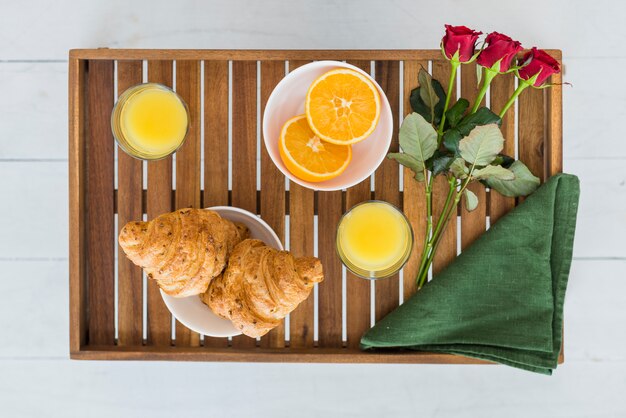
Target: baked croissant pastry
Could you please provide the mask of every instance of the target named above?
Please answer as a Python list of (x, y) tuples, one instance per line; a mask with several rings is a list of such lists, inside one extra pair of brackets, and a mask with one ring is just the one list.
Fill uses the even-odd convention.
[(284, 317), (308, 297), (314, 284), (323, 280), (323, 271), (321, 262), (317, 258), (311, 257), (295, 258), (291, 253), (275, 249), (266, 245), (260, 240), (246, 239), (235, 247), (229, 259), (228, 265), (223, 274), (212, 281), (206, 293), (201, 296), (202, 301), (206, 304), (218, 315), (229, 320), (248, 337), (260, 337), (278, 325)]
[(176, 297), (183, 297), (205, 293), (211, 280), (222, 272), (235, 245), (248, 236), (247, 227), (222, 218), (216, 212), (209, 210), (188, 208), (161, 215), (148, 222), (128, 222), (119, 234), (119, 244), (132, 262), (140, 266), (146, 271), (148, 278), (155, 279), (163, 292)]

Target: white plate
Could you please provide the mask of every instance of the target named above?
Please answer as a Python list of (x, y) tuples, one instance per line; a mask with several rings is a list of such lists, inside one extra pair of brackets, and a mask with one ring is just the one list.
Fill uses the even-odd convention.
[[(265, 146), (273, 162), (283, 174), (291, 180), (305, 187), (316, 190), (339, 190), (347, 188), (359, 183), (370, 176), (378, 167), (386, 156), (392, 139), (393, 123), (393, 118), (390, 106), (385, 93), (371, 76), (360, 69), (349, 64), (337, 61), (317, 61), (302, 66), (291, 72), (279, 82), (269, 97), (264, 111), (263, 122), (263, 134)], [(381, 100), (381, 110), (379, 122), (371, 135), (363, 141), (357, 143), (352, 146), (353, 155), (352, 160), (344, 172), (336, 178), (321, 182), (308, 182), (295, 177), (285, 166), (280, 156), (278, 145), (281, 130), (285, 122), (293, 117), (304, 113), (304, 104), (307, 91), (313, 81), (323, 74), (337, 68), (350, 68), (368, 77), (374, 84), (378, 88)]]
[[(230, 321), (222, 318), (212, 312), (208, 306), (203, 303), (198, 295), (182, 298), (178, 298), (168, 295), (161, 290), (162, 297), (167, 307), (177, 320), (190, 329), (201, 334), (214, 337), (230, 337), (242, 334)], [(224, 206), (207, 208), (218, 213), (222, 217), (231, 221), (243, 223), (249, 228), (251, 238), (258, 239), (272, 247), (283, 250), (283, 246), (278, 237), (268, 224), (252, 213), (239, 208)]]

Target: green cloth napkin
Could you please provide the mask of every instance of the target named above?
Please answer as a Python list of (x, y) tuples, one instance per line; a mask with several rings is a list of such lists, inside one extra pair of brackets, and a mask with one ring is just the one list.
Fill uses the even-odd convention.
[(550, 374), (556, 368), (562, 340), (563, 304), (571, 261), (579, 193), (579, 181), (575, 175), (559, 174), (551, 178), (509, 214), (502, 218), (468, 248), (448, 267), (402, 305), (379, 322), (361, 338), (362, 349), (387, 348), (391, 347), (433, 352), (444, 352), (488, 360), (539, 373)]

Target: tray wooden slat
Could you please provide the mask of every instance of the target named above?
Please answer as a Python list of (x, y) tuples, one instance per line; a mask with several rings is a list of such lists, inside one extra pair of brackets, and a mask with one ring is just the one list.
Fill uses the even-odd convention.
[(547, 113), (546, 117), (547, 127), (547, 154), (548, 171), (549, 175), (554, 175), (562, 171), (563, 165), (563, 146), (562, 139), (563, 134), (562, 95), (562, 72), (551, 76), (549, 82), (554, 85), (546, 92), (547, 98)]
[[(371, 294), (371, 287), (370, 282), (359, 277), (348, 271), (346, 273), (346, 323), (347, 347), (359, 348), (360, 338), (370, 326)], [(346, 195), (346, 211), (361, 202), (371, 199), (371, 182), (369, 178), (347, 190)], [(364, 71), (370, 73), (371, 61), (349, 61), (349, 63), (358, 67)]]
[[(232, 205), (257, 214), (257, 186), (256, 182), (257, 164), (256, 156), (257, 146), (257, 61), (238, 61), (232, 63), (232, 159)], [(232, 343), (234, 347), (256, 347), (256, 341), (246, 336), (233, 337)]]
[[(515, 77), (513, 73), (496, 77), (492, 82), (490, 89), (491, 108), (497, 113), (502, 109), (515, 90)], [(515, 207), (515, 198), (506, 197), (493, 190), (489, 192), (490, 206), (490, 221), (492, 225), (501, 217)], [(503, 153), (510, 156), (515, 156), (515, 103), (505, 115), (502, 121), (501, 130), (505, 139)]]
[[(200, 76), (200, 61), (180, 60), (176, 62), (176, 91), (187, 104), (190, 116), (189, 130), (185, 142), (176, 153), (176, 184), (175, 209), (191, 207), (200, 208), (200, 164), (201, 150), (200, 127), (201, 117)], [(180, 322), (176, 320), (176, 346), (200, 346), (200, 334), (191, 331)]]
[[(563, 164), (563, 156), (562, 152), (563, 148), (562, 139), (563, 132), (562, 119), (562, 73), (551, 75), (549, 82), (554, 85), (545, 92), (546, 99), (546, 115), (543, 116), (546, 123), (546, 145), (544, 148), (546, 152), (545, 158), (547, 167), (546, 168), (547, 173), (546, 177), (562, 172)], [(564, 351), (565, 337), (564, 334), (561, 343), (561, 351), (559, 355), (558, 362), (560, 364), (564, 362)], [(564, 333), (564, 325), (562, 331)]]
[(85, 201), (85, 164), (86, 156), (85, 137), (86, 111), (85, 100), (86, 60), (74, 59), (69, 61), (68, 98), (69, 150), (68, 154), (69, 166), (68, 176), (69, 188), (69, 252), (70, 293), (69, 297), (70, 307), (70, 353), (79, 353), (87, 342), (87, 312), (88, 298), (86, 292), (86, 272)]
[[(342, 268), (334, 249), (336, 224), (344, 210), (373, 196), (403, 207), (416, 233), (414, 251), (404, 270), (404, 301), (415, 292), (415, 277), (426, 227), (423, 183), (415, 183), (409, 170), (402, 171), (393, 161), (385, 160), (375, 174), (373, 195), (369, 179), (343, 192), (314, 192), (290, 182), (285, 194), (285, 179), (272, 163), (264, 147), (258, 148), (258, 109), (262, 112), (270, 92), (284, 75), (286, 66), (291, 70), (312, 60), (327, 59), (347, 60), (368, 72), (373, 61), (376, 77), (391, 103), (395, 124), (392, 150), (398, 149), (397, 130), (400, 108), (400, 87), (403, 82), (403, 115), (410, 113), (410, 91), (417, 86), (418, 68), (432, 66), (434, 76), (446, 86), (450, 69), (438, 51), (227, 51), (205, 50), (75, 50), (70, 53), (70, 233), (70, 348), (72, 358), (95, 359), (155, 359), (172, 360), (442, 363), (486, 363), (454, 355), (389, 351), (361, 352), (358, 347), (361, 334), (370, 326), (370, 306), (374, 297), (376, 320), (399, 304), (400, 287), (398, 276), (375, 283), (375, 294), (370, 294), (370, 283), (347, 273), (343, 296)], [(318, 237), (317, 251), (324, 264), (327, 279), (317, 287), (317, 312), (313, 295), (290, 314), (288, 336), (283, 325), (257, 341), (244, 337), (203, 339), (178, 323), (172, 340), (172, 320), (153, 281), (148, 280), (147, 299), (143, 301), (141, 272), (115, 246), (116, 233), (130, 219), (152, 218), (175, 208), (208, 206), (233, 205), (261, 214), (296, 256), (313, 255), (315, 232)], [(113, 159), (114, 146), (109, 121), (113, 100), (116, 60), (118, 93), (146, 77), (141, 68), (147, 63), (147, 80), (173, 86), (173, 68), (176, 72), (176, 89), (189, 105), (192, 122), (189, 138), (176, 155), (175, 177), (171, 158), (145, 164), (120, 152), (116, 163)], [(526, 91), (519, 103), (519, 127), (511, 111), (503, 121), (506, 154), (515, 154), (515, 131), (519, 132), (519, 155), (541, 179), (562, 169), (562, 93), (559, 85), (549, 91)], [(487, 216), (494, 221), (515, 206), (515, 201), (477, 187), (482, 206), (471, 214), (460, 210), (462, 248), (484, 230)], [(451, 221), (433, 266), (436, 273), (457, 255), (456, 221)], [(513, 75), (495, 79), (490, 92), (491, 105), (498, 110), (516, 87)], [(463, 96), (476, 95), (475, 68), (463, 66), (460, 77)], [(437, 179), (435, 215), (440, 211), (448, 186), (444, 179)], [(114, 255), (118, 253), (118, 324), (114, 320)], [(147, 330), (142, 329), (143, 304), (147, 304)], [(147, 190), (143, 190), (142, 166), (147, 165)], [(119, 177), (117, 191), (112, 180), (116, 169)], [(286, 214), (289, 220), (289, 237), (285, 236)], [(399, 175), (403, 176), (405, 188), (401, 192)], [(561, 51), (550, 51), (559, 61)], [(258, 171), (263, 178), (257, 191)], [(551, 82), (560, 83), (560, 76), (553, 76)], [(204, 165), (200, 159), (200, 150), (204, 149)], [(204, 136), (199, 130), (204, 117)], [(118, 217), (118, 230), (114, 226), (115, 213)], [(318, 339), (314, 338), (317, 317)], [(204, 189), (200, 186), (204, 168)], [(228, 186), (231, 171), (232, 189)]]
[[(119, 245), (118, 248), (118, 345), (141, 345), (143, 341), (143, 289), (142, 270), (127, 258)], [(118, 149), (118, 233), (127, 222), (142, 219), (143, 168), (141, 161), (126, 154), (123, 150)], [(119, 61), (117, 68), (117, 92), (119, 96), (128, 88), (142, 82), (142, 60), (130, 60), (128, 61)]]
[[(285, 178), (272, 161), (265, 147), (261, 146), (261, 175), (263, 192), (260, 199), (260, 215), (275, 231), (281, 242), (285, 242)], [(285, 75), (285, 63), (280, 61), (273, 61), (261, 63), (261, 94), (260, 101), (262, 109), (261, 120), (268, 98), (275, 87)], [(261, 339), (261, 347), (285, 347), (285, 326), (284, 321)]]
[[(228, 182), (229, 162), (228, 158), (229, 146), (229, 129), (228, 120), (229, 98), (229, 61), (204, 61), (204, 200), (203, 207), (224, 206), (229, 205), (229, 186)], [(215, 347), (225, 347), (229, 345), (227, 339), (204, 336), (204, 346), (208, 348)]]
[(323, 283), (319, 285), (319, 302), (318, 306), (319, 330), (319, 346), (324, 347), (342, 347), (342, 266), (335, 250), (335, 238), (336, 228), (342, 214), (342, 191), (319, 191), (318, 196), (318, 255), (323, 265), (325, 278)]
[[(290, 181), (289, 186), (290, 238), (289, 243), (290, 249), (296, 257), (314, 255), (314, 213), (315, 195), (313, 191)], [(310, 348), (314, 346), (314, 299), (313, 294), (300, 304), (290, 315), (290, 346), (296, 348)], [(288, 62), (290, 72), (309, 62), (300, 60), (292, 60)]]
[[(395, 152), (399, 151), (397, 118), (399, 107), (399, 61), (375, 61), (375, 78), (387, 96), (394, 118), (393, 134), (389, 152)], [(399, 177), (400, 168), (395, 161), (385, 158), (375, 173), (375, 199), (386, 201), (400, 208)], [(399, 305), (399, 275), (396, 274), (383, 280), (378, 280), (375, 284), (375, 317), (376, 321), (380, 320)]]
[(245, 362), (299, 363), (303, 362), (320, 363), (395, 363), (399, 364), (414, 363), (437, 364), (492, 364), (486, 361), (448, 354), (440, 354), (423, 352), (395, 351), (366, 352), (344, 348), (325, 348), (321, 347), (298, 349), (292, 347), (284, 348), (264, 348), (258, 347), (253, 349), (229, 347), (204, 350), (200, 348), (169, 346), (165, 347), (145, 346), (135, 347), (121, 346), (90, 346), (80, 351), (72, 354), (72, 358), (86, 360), (99, 360), (103, 359), (152, 361), (156, 360), (175, 361), (212, 361)]
[(110, 124), (110, 115), (113, 107), (114, 89), (114, 65), (112, 61), (90, 61), (86, 86), (88, 111), (91, 116), (87, 124), (87, 209), (86, 214), (87, 234), (87, 268), (89, 299), (89, 340), (96, 344), (112, 344), (115, 338), (114, 307), (114, 265), (115, 237), (112, 189), (114, 185), (114, 144)]
[(229, 160), (222, 156), (228, 156), (229, 144), (228, 119), (228, 92), (229, 66), (228, 61), (206, 61), (204, 68), (204, 141), (204, 203), (205, 207), (228, 205), (228, 180)]
[[(76, 49), (70, 51), (70, 59), (114, 60), (119, 59), (136, 59), (140, 57), (147, 60), (181, 60), (185, 59), (210, 60), (227, 60), (238, 61), (261, 60), (268, 61), (277, 60), (281, 61), (288, 60), (383, 60), (432, 60), (439, 61), (443, 59), (440, 49), (424, 50), (405, 49), (391, 50), (370, 49), (348, 50), (264, 50), (246, 49), (242, 50), (208, 49), (119, 49), (100, 48), (96, 49)], [(561, 50), (552, 49), (545, 50), (556, 59), (561, 60)]]
[(541, 179), (545, 181), (547, 161), (544, 159), (545, 153), (544, 148), (545, 144), (544, 110), (544, 106), (545, 90), (540, 90), (529, 88), (519, 97), (519, 120), (524, 122), (519, 124), (518, 128), (519, 148), (519, 158), (526, 163), (531, 172)]
[[(172, 164), (172, 156), (161, 160), (147, 163), (147, 219), (151, 220), (161, 214), (172, 211), (172, 201), (171, 197), (173, 169)], [(158, 286), (154, 280), (147, 280), (147, 316), (148, 330), (147, 337), (149, 344), (161, 346), (171, 345), (171, 314), (162, 300)], [(169, 87), (173, 87), (173, 61), (148, 61), (148, 81), (160, 83)]]
[[(424, 238), (426, 234), (427, 226), (427, 212), (425, 196), (425, 183), (414, 181), (414, 173), (409, 168), (403, 168), (403, 183), (404, 187), (403, 204), (403, 211), (411, 223), (414, 235), (414, 245), (412, 253), (407, 263), (404, 268), (403, 287), (404, 295), (404, 301), (417, 291), (417, 284), (416, 279), (419, 269), (420, 258), (425, 245)], [(403, 110), (404, 117), (412, 112), (410, 101), (411, 90), (418, 85), (417, 81), (419, 70), (422, 68), (428, 69), (428, 60), (412, 60), (410, 61), (404, 61), (403, 76), (403, 93), (404, 97)]]
[[(294, 256), (298, 257), (314, 255), (314, 192), (290, 181), (289, 205), (290, 209), (290, 234), (289, 247)], [(290, 313), (290, 346), (295, 348), (314, 347), (314, 322), (315, 308), (313, 294)]]

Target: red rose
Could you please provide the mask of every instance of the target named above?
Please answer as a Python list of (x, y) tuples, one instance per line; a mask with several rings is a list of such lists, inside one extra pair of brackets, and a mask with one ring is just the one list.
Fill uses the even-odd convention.
[(560, 73), (560, 67), (557, 61), (544, 51), (533, 47), (520, 61), (520, 65), (524, 65), (518, 70), (518, 76), (524, 80), (528, 80), (537, 75), (537, 77), (533, 84), (536, 87), (540, 87), (550, 75)]
[(451, 60), (458, 50), (460, 62), (468, 62), (473, 56), (477, 39), (482, 32), (477, 32), (464, 26), (457, 26), (445, 25), (446, 33), (442, 40), (443, 49), (446, 57)]
[(512, 62), (515, 56), (522, 48), (521, 43), (512, 39), (506, 35), (495, 32), (491, 32), (486, 38), (487, 47), (483, 49), (477, 59), (477, 63), (482, 66), (488, 68), (493, 67), (496, 62), (500, 60), (499, 72), (503, 73), (509, 70)]

